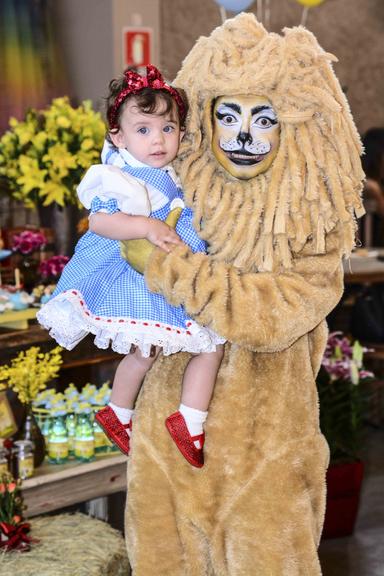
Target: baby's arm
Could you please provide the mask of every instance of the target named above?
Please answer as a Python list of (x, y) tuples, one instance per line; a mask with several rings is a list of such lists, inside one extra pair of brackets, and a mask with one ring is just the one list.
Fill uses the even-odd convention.
[(175, 230), (160, 220), (143, 216), (130, 215), (120, 212), (112, 214), (101, 212), (91, 214), (89, 221), (89, 227), (91, 231), (101, 236), (115, 240), (127, 240), (143, 238), (148, 240), (156, 246), (169, 253), (173, 245), (179, 245), (183, 244)]

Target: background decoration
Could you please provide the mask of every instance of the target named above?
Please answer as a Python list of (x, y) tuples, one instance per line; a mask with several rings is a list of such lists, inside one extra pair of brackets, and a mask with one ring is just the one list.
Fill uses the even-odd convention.
[(306, 7), (314, 7), (324, 2), (324, 0), (296, 0), (298, 3)]
[(20, 488), (20, 481), (14, 480), (10, 474), (3, 474), (0, 478), (0, 550), (6, 551), (15, 550), (26, 552), (30, 549), (30, 544), (37, 541), (32, 539), (27, 535), (30, 530), (30, 525), (23, 520), (23, 511), (24, 509), (23, 500)]
[(0, 5), (0, 89), (2, 96), (0, 112), (0, 132), (4, 131), (11, 115), (21, 118), (28, 107), (41, 107), (47, 104), (54, 96), (66, 92), (66, 80), (62, 58), (62, 54), (58, 49), (52, 27), (52, 7), (49, 0), (40, 0), (31, 2), (30, 0), (1, 0)]
[(8, 388), (12, 389), (17, 395), (21, 403), (28, 406), (32, 406), (32, 402), (40, 391), (46, 388), (47, 383), (58, 375), (62, 361), (61, 353), (62, 349), (59, 345), (47, 353), (42, 353), (39, 347), (32, 346), (25, 351), (21, 351), (16, 358), (12, 359), (10, 365), (4, 365), (0, 366), (0, 391)]
[(367, 388), (366, 383), (374, 379), (374, 374), (363, 367), (363, 356), (367, 349), (362, 347), (356, 339), (354, 342), (340, 332), (334, 332), (329, 335), (328, 341), (317, 380), (320, 408), (320, 427), (329, 444), (331, 455), (331, 463), (359, 460), (362, 445), (363, 417), (367, 400)]
[(308, 9), (319, 5), (321, 4), (326, 0), (296, 0), (298, 3), (304, 7), (303, 9), (302, 16), (300, 24), (303, 26), (305, 26), (307, 20), (308, 14)]
[(42, 110), (30, 109), (23, 121), (10, 118), (10, 129), (0, 138), (0, 176), (8, 192), (16, 199), (22, 201), (27, 208), (35, 207), (39, 204), (47, 206), (53, 203), (62, 206), (69, 204), (78, 204), (76, 188), (86, 170), (92, 164), (98, 161), (105, 134), (105, 125), (100, 114), (93, 110), (91, 101), (85, 101), (77, 108), (72, 107), (67, 96), (53, 100), (50, 106)]
[[(220, 8), (220, 13), (223, 23), (227, 19), (227, 15), (226, 10), (233, 12), (238, 13), (245, 10), (252, 5), (254, 0), (213, 0), (218, 4)], [(258, 0), (259, 3), (263, 0)]]
[(244, 10), (245, 10), (253, 4), (254, 0), (215, 0), (216, 3), (220, 6), (227, 10), (229, 10), (233, 12), (238, 13)]

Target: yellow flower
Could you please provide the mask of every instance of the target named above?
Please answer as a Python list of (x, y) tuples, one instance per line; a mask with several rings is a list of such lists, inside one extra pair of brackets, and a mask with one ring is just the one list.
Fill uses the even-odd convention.
[(69, 128), (71, 124), (69, 119), (66, 117), (62, 115), (58, 117), (56, 121), (58, 126), (62, 128)]
[(31, 207), (42, 201), (46, 205), (56, 202), (61, 205), (78, 202), (76, 189), (83, 175), (93, 162), (98, 162), (105, 134), (105, 125), (100, 114), (93, 110), (91, 101), (86, 101), (76, 108), (72, 107), (68, 97), (55, 98), (47, 109), (28, 111), (23, 122), (11, 117), (9, 130), (0, 138), (0, 174), (6, 181), (6, 187), (15, 199), (22, 200), (25, 206)]
[(58, 375), (62, 363), (61, 352), (62, 348), (58, 346), (49, 352), (45, 353), (41, 353), (39, 347), (31, 347), (25, 351), (20, 352), (18, 356), (12, 360), (10, 365), (0, 366), (0, 390), (7, 388), (12, 389), (17, 395), (20, 401), (24, 404), (30, 404), (37, 396), (40, 391), (46, 388), (47, 383)]
[(94, 142), (92, 138), (86, 138), (81, 144), (81, 149), (84, 151), (88, 151), (94, 148)]

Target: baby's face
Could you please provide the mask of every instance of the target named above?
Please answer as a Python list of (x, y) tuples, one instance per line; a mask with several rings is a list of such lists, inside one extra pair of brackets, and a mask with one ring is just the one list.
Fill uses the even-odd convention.
[(115, 146), (119, 148), (124, 148), (133, 155), (133, 157), (147, 165), (156, 168), (161, 168), (173, 161), (177, 154), (182, 135), (177, 115), (172, 115), (172, 112), (161, 115), (162, 108), (166, 109), (162, 102), (156, 114), (147, 114), (140, 111), (135, 102), (132, 100), (126, 103), (120, 119), (120, 128), (118, 132), (110, 135)]

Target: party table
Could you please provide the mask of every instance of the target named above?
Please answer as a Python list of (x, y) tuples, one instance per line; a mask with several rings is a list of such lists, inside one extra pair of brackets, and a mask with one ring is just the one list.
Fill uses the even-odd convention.
[(71, 459), (68, 463), (60, 465), (45, 463), (35, 470), (35, 475), (22, 483), (22, 491), (27, 509), (25, 514), (27, 518), (67, 507), (78, 503), (92, 500), (118, 492), (125, 492), (127, 485), (126, 477), (127, 457), (119, 453), (97, 455), (94, 461), (86, 463), (81, 463)]

